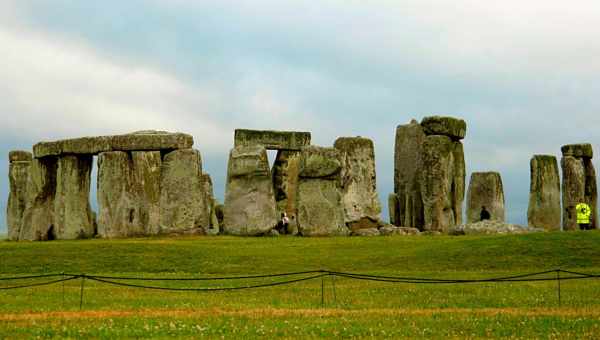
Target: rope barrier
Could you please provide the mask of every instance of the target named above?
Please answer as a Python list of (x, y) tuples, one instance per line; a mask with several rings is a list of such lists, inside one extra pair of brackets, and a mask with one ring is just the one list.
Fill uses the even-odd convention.
[[(304, 271), (274, 274), (222, 277), (201, 277), (173, 278), (145, 277), (110, 276), (62, 273), (58, 274), (46, 274), (0, 278), (0, 281), (4, 281), (60, 277), (61, 279), (43, 282), (4, 287), (0, 287), (0, 290), (6, 290), (44, 286), (79, 279), (86, 279), (107, 284), (135, 288), (174, 291), (199, 291), (203, 292), (214, 291), (229, 291), (279, 286), (321, 278), (328, 276), (332, 278), (339, 277), (356, 280), (391, 283), (414, 284), (461, 284), (484, 283), (529, 282), (562, 281), (600, 278), (600, 275), (583, 273), (558, 269), (531, 273), (484, 279), (446, 279), (411, 277), (378, 275), (321, 270)], [(280, 278), (301, 275), (310, 275), (312, 276), (282, 281), (259, 284), (228, 287), (184, 288), (166, 287), (119, 282), (120, 280), (131, 281), (188, 281), (219, 281), (253, 279)], [(550, 277), (539, 277), (553, 273), (557, 275)], [(571, 276), (561, 276), (560, 273), (566, 274)]]

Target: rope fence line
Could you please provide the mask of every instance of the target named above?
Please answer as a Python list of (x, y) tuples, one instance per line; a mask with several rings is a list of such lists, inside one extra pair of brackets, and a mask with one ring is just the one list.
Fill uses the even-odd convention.
[[(321, 279), (321, 305), (325, 304), (324, 293), (325, 278), (330, 277), (332, 286), (334, 299), (336, 299), (335, 282), (336, 277), (354, 280), (402, 284), (466, 284), (489, 283), (540, 282), (557, 281), (558, 304), (561, 305), (561, 281), (592, 279), (600, 278), (599, 274), (591, 274), (559, 269), (516, 275), (483, 279), (446, 279), (392, 276), (366, 274), (321, 270), (306, 271), (272, 274), (223, 277), (187, 277), (173, 278), (110, 276), (62, 273), (9, 277), (1, 277), (0, 282), (56, 278), (60, 278), (48, 281), (0, 287), (0, 291), (46, 286), (63, 282), (63, 305), (64, 303), (64, 282), (81, 279), (80, 298), (80, 310), (83, 306), (84, 284), (86, 279), (104, 284), (132, 288), (167, 291), (210, 292), (244, 290), (288, 285), (312, 280)], [(223, 287), (169, 287), (128, 283), (123, 281), (160, 281), (171, 282), (175, 281), (188, 282), (200, 282), (236, 280), (263, 279), (285, 278), (285, 280), (265, 283)], [(303, 276), (299, 278), (289, 278), (294, 276)], [(567, 275), (561, 277), (561, 273)]]

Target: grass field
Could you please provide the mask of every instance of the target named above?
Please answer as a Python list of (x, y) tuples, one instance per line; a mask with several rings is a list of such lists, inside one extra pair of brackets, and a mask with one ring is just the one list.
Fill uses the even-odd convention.
[[(426, 338), (445, 337), (468, 338), (506, 337), (527, 338), (600, 338), (600, 279), (561, 281), (561, 303), (559, 307), (556, 282), (449, 284), (400, 284), (327, 277), (289, 285), (240, 291), (212, 292), (169, 292), (113, 286), (88, 280), (84, 282), (83, 307), (80, 312), (81, 279), (51, 286), (0, 291), (0, 338), (72, 337), (114, 338), (119, 337), (308, 337), (397, 337)], [(0, 242), (0, 278), (36, 273), (61, 273), (166, 277), (231, 276), (291, 272), (318, 269), (374, 274), (413, 276), (432, 278), (486, 278), (540, 271), (558, 268), (600, 274), (600, 232), (549, 233), (514, 236), (459, 237), (434, 236), (355, 238), (259, 238), (203, 237), (164, 239), (61, 241), (30, 243)], [(255, 279), (230, 282), (143, 282), (168, 287), (209, 287), (269, 283), (280, 279)], [(14, 285), (15, 281), (0, 281), (0, 287)]]

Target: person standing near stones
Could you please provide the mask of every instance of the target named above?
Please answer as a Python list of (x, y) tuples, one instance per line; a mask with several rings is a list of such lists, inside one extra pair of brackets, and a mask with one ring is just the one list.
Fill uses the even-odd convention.
[(281, 214), (281, 218), (277, 225), (276, 229), (280, 234), (284, 234), (288, 232), (287, 231), (289, 223), (289, 218), (288, 218), (286, 213), (284, 212), (282, 213)]
[(577, 204), (576, 208), (577, 218), (577, 223), (579, 226), (580, 230), (590, 230), (590, 223), (591, 209), (588, 204), (582, 202), (582, 203)]
[(489, 212), (490, 211), (487, 211), (485, 206), (482, 206), (482, 209), (480, 215), (480, 221), (489, 220), (490, 220), (491, 216)]

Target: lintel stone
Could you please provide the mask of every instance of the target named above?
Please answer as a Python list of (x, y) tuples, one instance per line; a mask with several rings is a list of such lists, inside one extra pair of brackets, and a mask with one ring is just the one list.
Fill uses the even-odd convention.
[(234, 139), (234, 147), (243, 147), (260, 145), (267, 149), (284, 150), (301, 150), (302, 147), (310, 145), (311, 141), (311, 136), (310, 132), (284, 131), (256, 130), (240, 129), (236, 129)]
[(88, 154), (95, 155), (102, 152), (117, 151), (156, 151), (165, 150), (188, 149), (193, 146), (193, 136), (182, 133), (172, 133), (160, 131), (141, 131), (123, 135), (91, 137), (85, 137), (79, 138), (37, 143), (33, 148), (35, 157), (38, 158), (49, 156), (57, 156), (65, 154)]

